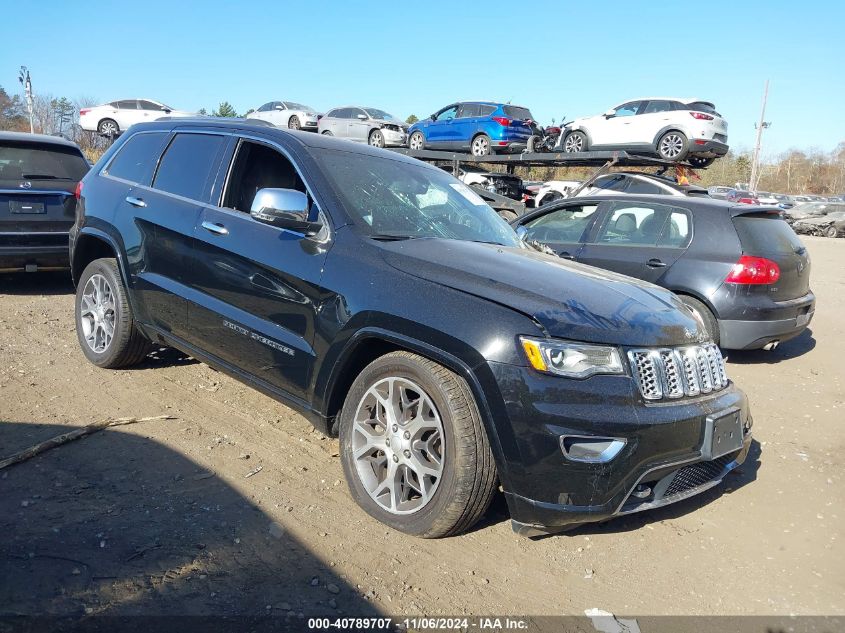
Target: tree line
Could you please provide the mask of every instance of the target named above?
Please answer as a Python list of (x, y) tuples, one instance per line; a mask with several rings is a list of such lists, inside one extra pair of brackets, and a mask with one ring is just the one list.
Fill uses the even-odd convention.
[[(758, 190), (792, 194), (845, 195), (845, 139), (831, 153), (815, 149), (803, 150), (791, 149), (762, 163)], [(90, 160), (97, 160), (111, 142), (95, 133), (82, 130), (77, 122), (80, 109), (97, 105), (96, 99), (84, 96), (72, 100), (65, 97), (57, 98), (49, 94), (35, 94), (34, 98), (33, 125), (36, 133), (60, 135), (78, 144)], [(705, 170), (698, 170), (692, 182), (703, 186), (745, 184), (750, 180), (751, 154), (745, 151), (732, 151)], [(0, 85), (0, 130), (29, 131), (29, 115), (23, 99), (18, 95), (9, 95)], [(539, 180), (564, 179), (580, 180), (591, 176), (592, 170), (585, 168), (559, 168), (541, 167), (522, 170), (522, 177)], [(249, 110), (239, 115), (231, 103), (224, 101), (211, 111), (211, 116), (222, 117), (246, 116), (254, 110)], [(412, 114), (407, 120), (408, 124), (415, 122), (418, 118)], [(198, 113), (204, 115), (208, 113), (204, 107)]]

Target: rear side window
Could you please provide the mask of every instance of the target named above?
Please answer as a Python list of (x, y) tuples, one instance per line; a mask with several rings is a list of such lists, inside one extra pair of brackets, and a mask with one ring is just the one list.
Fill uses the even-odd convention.
[(479, 116), (487, 116), (492, 115), (496, 108), (495, 106), (481, 104), (483, 105), (479, 105), (479, 112), (480, 112)]
[(636, 178), (630, 178), (628, 187), (625, 191), (630, 194), (664, 194), (665, 192), (660, 186), (655, 183), (650, 182)]
[(107, 168), (105, 173), (109, 175), (135, 183), (147, 185), (151, 179), (152, 173), (168, 134), (167, 132), (155, 132), (135, 134), (125, 142)]
[(163, 156), (154, 181), (153, 188), (199, 201), (208, 202), (210, 193), (209, 180), (218, 163), (220, 153), (223, 148), (225, 140), (223, 136), (207, 134), (177, 134)]
[(744, 253), (760, 256), (767, 254), (793, 254), (802, 251), (804, 247), (799, 238), (784, 220), (780, 219), (776, 214), (757, 214), (733, 217), (733, 223), (737, 231)]
[(0, 146), (0, 180), (15, 180), (32, 179), (77, 181), (82, 179), (89, 169), (87, 162), (77, 148), (41, 143), (4, 142)]
[(464, 104), (460, 106), (457, 118), (465, 118), (476, 117), (480, 116), (480, 110), (479, 105), (475, 104)]
[(630, 179), (623, 175), (614, 175), (596, 179), (594, 185), (596, 188), (618, 192), (625, 191)]

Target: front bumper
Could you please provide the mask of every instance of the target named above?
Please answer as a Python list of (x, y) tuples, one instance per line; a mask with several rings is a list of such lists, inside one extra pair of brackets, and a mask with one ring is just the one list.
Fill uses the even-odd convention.
[[(527, 535), (552, 532), (583, 523), (597, 521), (673, 503), (703, 491), (721, 481), (725, 474), (745, 460), (751, 443), (751, 421), (746, 396), (732, 384), (713, 394), (646, 405), (630, 376), (597, 376), (584, 380), (570, 380), (540, 374), (526, 367), (489, 363), (501, 391), (519, 451), (519, 464), (508, 463), (505, 492), (515, 530)], [(561, 437), (570, 435), (624, 439), (625, 447), (608, 463), (587, 463), (568, 460), (561, 451)], [(735, 413), (743, 430), (742, 447), (715, 460), (708, 455), (708, 429), (712, 429), (713, 419), (725, 411)]]
[(398, 132), (382, 128), (382, 133), (384, 137), (386, 146), (395, 147), (405, 147), (408, 143), (408, 133)]
[(725, 156), (728, 152), (729, 148), (728, 144), (712, 139), (691, 139), (689, 153), (697, 156), (706, 157), (720, 157)]

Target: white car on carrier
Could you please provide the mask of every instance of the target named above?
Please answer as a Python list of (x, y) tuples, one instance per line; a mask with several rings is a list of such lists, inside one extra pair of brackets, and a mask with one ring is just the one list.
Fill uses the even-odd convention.
[(104, 136), (115, 137), (136, 123), (153, 121), (162, 117), (194, 117), (196, 113), (174, 109), (162, 103), (148, 99), (124, 99), (96, 106), (81, 108), (79, 123), (82, 129), (98, 133)]
[(567, 124), (559, 142), (564, 152), (580, 152), (592, 150), (618, 150), (654, 154), (666, 160), (677, 162), (688, 160), (694, 167), (707, 167), (717, 158), (725, 155), (729, 148), (727, 142), (727, 123), (716, 110), (714, 104), (699, 99), (662, 97), (648, 97), (623, 103), (600, 115), (576, 119)]

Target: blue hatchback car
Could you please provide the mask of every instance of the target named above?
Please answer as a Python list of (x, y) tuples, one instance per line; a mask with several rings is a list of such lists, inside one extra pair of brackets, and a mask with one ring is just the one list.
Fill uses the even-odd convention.
[(449, 105), (427, 118), (412, 125), (409, 129), (409, 148), (414, 150), (429, 149), (458, 150), (467, 151), (476, 156), (482, 156), (497, 152), (513, 152), (525, 149), (532, 130), (529, 123), (533, 118), (528, 108), (507, 104), (501, 104), (490, 102), (462, 102)]

